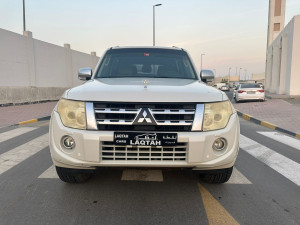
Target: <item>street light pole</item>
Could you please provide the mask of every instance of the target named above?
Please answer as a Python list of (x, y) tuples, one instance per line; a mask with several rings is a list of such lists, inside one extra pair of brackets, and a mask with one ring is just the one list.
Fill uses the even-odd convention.
[(26, 31), (26, 27), (25, 18), (25, 0), (23, 0), (23, 31)]
[(155, 46), (155, 8), (156, 6), (160, 6), (163, 4), (155, 4), (157, 5), (153, 5), (153, 46)]
[(216, 71), (216, 69), (213, 69), (213, 70), (215, 74), (215, 76), (217, 76)]
[(247, 69), (243, 70), (245, 71), (245, 80), (247, 80)]
[(201, 54), (201, 72), (202, 70), (202, 56), (206, 55), (205, 54)]

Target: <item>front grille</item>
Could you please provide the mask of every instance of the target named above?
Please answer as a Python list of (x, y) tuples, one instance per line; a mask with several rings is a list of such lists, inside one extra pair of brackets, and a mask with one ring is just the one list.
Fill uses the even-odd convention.
[[(98, 130), (126, 131), (191, 131), (194, 119), (195, 112), (196, 108), (195, 104), (163, 103), (159, 104), (133, 103), (94, 103), (95, 118), (97, 123)], [(156, 121), (157, 125), (139, 125), (133, 124), (135, 119), (139, 113), (142, 108), (147, 108), (153, 117)]]
[(187, 157), (187, 143), (179, 143), (175, 146), (129, 146), (131, 145), (123, 146), (119, 146), (115, 145), (111, 142), (103, 141), (105, 142), (101, 142), (101, 160), (124, 160), (131, 161), (129, 160), (138, 161), (185, 161)]

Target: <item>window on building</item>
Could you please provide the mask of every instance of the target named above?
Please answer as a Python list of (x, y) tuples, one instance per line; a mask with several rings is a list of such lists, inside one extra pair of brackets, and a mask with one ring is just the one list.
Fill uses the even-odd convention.
[(281, 16), (281, 0), (275, 0), (275, 9), (274, 16)]
[(274, 31), (280, 31), (280, 23), (274, 23)]

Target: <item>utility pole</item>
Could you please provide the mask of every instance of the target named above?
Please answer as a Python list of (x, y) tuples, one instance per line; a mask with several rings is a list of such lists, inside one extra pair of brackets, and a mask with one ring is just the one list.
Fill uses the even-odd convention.
[(25, 0), (23, 0), (23, 32), (26, 31), (26, 27), (25, 18)]

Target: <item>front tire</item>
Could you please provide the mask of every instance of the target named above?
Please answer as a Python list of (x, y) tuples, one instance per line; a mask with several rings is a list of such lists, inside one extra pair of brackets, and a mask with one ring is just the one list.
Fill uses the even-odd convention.
[(232, 166), (231, 168), (215, 170), (209, 171), (205, 173), (201, 174), (200, 175), (200, 179), (205, 182), (208, 183), (214, 184), (218, 184), (227, 182), (230, 178), (232, 174), (233, 168)]
[(56, 170), (58, 175), (61, 180), (67, 183), (82, 183), (87, 181), (92, 176), (93, 172), (93, 170), (82, 170), (74, 169), (59, 167), (56, 166)]

